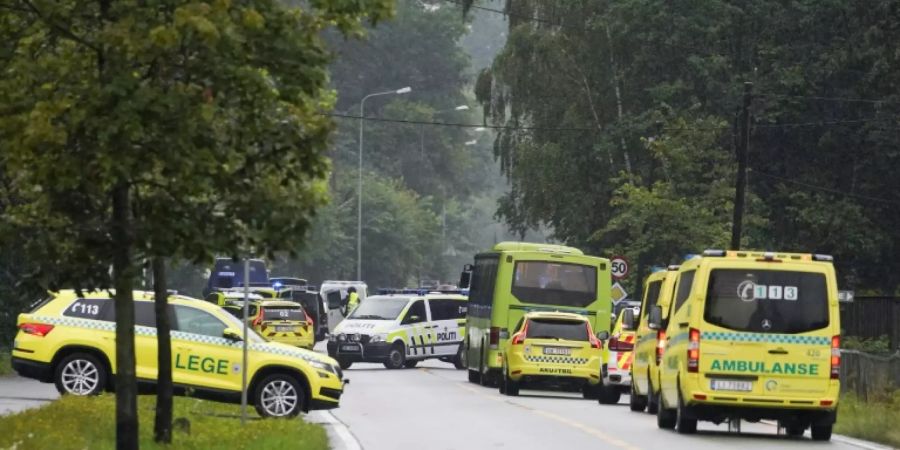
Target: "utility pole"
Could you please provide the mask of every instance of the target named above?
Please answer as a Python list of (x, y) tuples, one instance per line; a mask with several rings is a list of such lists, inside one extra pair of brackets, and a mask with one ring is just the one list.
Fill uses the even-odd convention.
[(750, 132), (750, 108), (752, 100), (752, 93), (753, 83), (745, 81), (742, 110), (739, 124), (740, 128), (740, 139), (736, 146), (738, 167), (736, 179), (731, 246), (730, 250), (739, 250), (741, 242), (743, 217), (747, 179), (748, 157), (748, 152)]

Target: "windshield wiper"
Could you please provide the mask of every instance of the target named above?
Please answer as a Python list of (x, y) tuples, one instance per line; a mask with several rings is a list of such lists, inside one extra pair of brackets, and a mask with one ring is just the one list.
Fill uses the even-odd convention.
[(369, 314), (365, 314), (363, 315), (354, 316), (351, 318), (355, 319), (370, 320), (390, 320), (388, 319), (378, 315)]

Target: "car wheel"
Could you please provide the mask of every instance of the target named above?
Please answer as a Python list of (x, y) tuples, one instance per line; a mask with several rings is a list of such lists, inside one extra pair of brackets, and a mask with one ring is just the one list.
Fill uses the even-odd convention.
[(649, 386), (650, 391), (648, 395), (647, 412), (650, 414), (657, 414), (659, 407), (659, 392), (653, 390), (652, 383)]
[(353, 363), (350, 361), (344, 358), (336, 358), (340, 368), (343, 370), (349, 369), (352, 365)]
[(404, 349), (402, 345), (398, 344), (392, 347), (389, 352), (387, 361), (384, 362), (384, 366), (388, 369), (394, 370), (401, 369), (405, 366), (405, 362), (406, 362)]
[(827, 441), (831, 439), (833, 425), (811, 425), (811, 435), (813, 440), (818, 441)]
[(679, 388), (678, 401), (678, 405), (676, 411), (676, 429), (679, 434), (696, 434), (698, 421), (690, 413), (681, 396), (680, 390)]
[(510, 396), (519, 396), (519, 383), (511, 379), (506, 371), (504, 371), (503, 380), (501, 380), (501, 384), (505, 385), (505, 389), (504, 394)]
[(584, 399), (591, 400), (598, 400), (599, 398), (601, 386), (600, 384), (596, 385), (591, 385), (587, 382), (582, 389), (582, 394)]
[(293, 417), (299, 414), (304, 408), (305, 392), (295, 377), (285, 374), (274, 374), (266, 377), (257, 386), (254, 398), (255, 407), (259, 415), (263, 417)]
[(468, 382), (476, 384), (480, 384), (480, 375), (478, 371), (469, 369), (471, 370), (468, 370)]
[(461, 370), (466, 369), (467, 365), (466, 357), (466, 353), (464, 348), (462, 344), (461, 344), (456, 355), (452, 360), (453, 365), (456, 369)]
[(676, 410), (666, 408), (660, 392), (658, 397), (657, 420), (658, 429), (671, 429), (675, 428), (677, 416)]
[(801, 424), (793, 422), (779, 422), (779, 426), (783, 428), (787, 436), (794, 437), (800, 437), (804, 434), (806, 427)]
[(647, 407), (648, 401), (648, 397), (637, 394), (633, 383), (631, 387), (629, 406), (631, 411), (638, 412), (643, 412)]
[(105, 365), (95, 356), (85, 353), (75, 353), (65, 357), (56, 365), (54, 377), (55, 384), (59, 394), (65, 394), (81, 396), (96, 395), (103, 391), (107, 383), (108, 374)]
[(403, 365), (407, 368), (415, 368), (417, 364), (420, 361), (416, 360), (406, 360)]
[(609, 405), (618, 403), (621, 397), (621, 392), (615, 387), (610, 386), (606, 386), (601, 384), (602, 385), (598, 385), (599, 392), (598, 399), (599, 404), (605, 404)]

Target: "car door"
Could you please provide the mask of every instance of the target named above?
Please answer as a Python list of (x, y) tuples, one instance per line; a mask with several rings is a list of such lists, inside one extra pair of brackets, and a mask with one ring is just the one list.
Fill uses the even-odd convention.
[(451, 299), (429, 299), (428, 303), (430, 308), (431, 316), (431, 321), (430, 325), (436, 348), (436, 354), (442, 356), (455, 356), (463, 339), (463, 331), (465, 327), (466, 307), (466, 301)]
[(135, 315), (135, 349), (136, 375), (138, 379), (156, 381), (158, 374), (158, 343), (154, 303), (146, 301), (134, 301)]
[(416, 359), (428, 356), (434, 354), (434, 347), (426, 343), (426, 328), (428, 325), (428, 313), (425, 301), (420, 299), (412, 302), (409, 306), (400, 324), (400, 327), (407, 337), (406, 348), (407, 357)]
[(173, 376), (175, 383), (210, 389), (239, 391), (241, 386), (241, 364), (242, 358), (241, 345), (223, 337), (223, 333), (228, 324), (209, 312), (200, 309), (182, 305), (174, 305), (175, 322), (177, 331), (172, 331), (173, 358), (174, 367)]
[(667, 407), (674, 407), (677, 397), (677, 384), (680, 367), (683, 363), (682, 356), (686, 355), (688, 343), (688, 328), (690, 317), (690, 309), (687, 304), (690, 297), (695, 278), (696, 270), (689, 270), (680, 273), (676, 283), (674, 300), (671, 304), (668, 323), (665, 336), (666, 341), (664, 353), (660, 362), (660, 381), (662, 394), (667, 398)]

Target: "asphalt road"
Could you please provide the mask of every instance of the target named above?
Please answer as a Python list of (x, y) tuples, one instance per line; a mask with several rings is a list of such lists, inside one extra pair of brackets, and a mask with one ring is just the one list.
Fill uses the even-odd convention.
[[(626, 395), (618, 405), (600, 405), (595, 401), (584, 400), (578, 395), (523, 390), (518, 398), (499, 395), (496, 389), (477, 386), (467, 382), (465, 371), (457, 371), (449, 364), (429, 360), (415, 369), (388, 371), (379, 364), (356, 364), (344, 373), (351, 380), (339, 408), (330, 412), (314, 412), (307, 420), (325, 424), (335, 449), (356, 448), (375, 450), (465, 449), (469, 450), (582, 448), (639, 449), (806, 449), (853, 449), (878, 447), (853, 444), (841, 437), (835, 437), (830, 443), (814, 442), (808, 438), (792, 439), (778, 435), (774, 425), (743, 423), (741, 434), (729, 432), (727, 426), (701, 422), (697, 435), (684, 436), (657, 428), (654, 415), (629, 412)], [(10, 376), (0, 378), (0, 415), (40, 406), (58, 397), (53, 385)]]
[(389, 371), (376, 364), (356, 364), (344, 373), (351, 381), (339, 408), (332, 413), (346, 425), (364, 450), (475, 449), (499, 449), (610, 448), (631, 450), (642, 449), (793, 449), (855, 449), (860, 447), (836, 439), (828, 443), (810, 441), (808, 435), (802, 439), (792, 439), (778, 435), (775, 425), (743, 423), (741, 434), (729, 432), (727, 426), (701, 422), (697, 435), (685, 436), (657, 428), (654, 415), (630, 412), (625, 395), (618, 405), (603, 405), (583, 399), (578, 395), (523, 390), (519, 397), (502, 396), (496, 389), (481, 387), (467, 382), (465, 371), (457, 371), (448, 364), (428, 361), (415, 369)]

